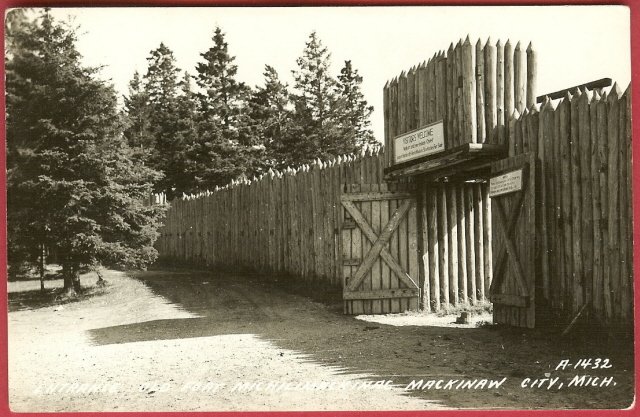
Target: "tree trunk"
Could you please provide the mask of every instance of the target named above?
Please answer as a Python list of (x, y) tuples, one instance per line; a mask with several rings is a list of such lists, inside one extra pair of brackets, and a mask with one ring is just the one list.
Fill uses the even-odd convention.
[(40, 270), (40, 288), (43, 293), (45, 290), (44, 282), (45, 268), (45, 248), (44, 244), (41, 245), (40, 264), (39, 268)]
[(73, 283), (70, 272), (69, 270), (70, 266), (68, 263), (63, 261), (62, 266), (62, 273), (64, 282), (64, 286), (63, 289), (67, 292), (73, 289)]
[(65, 293), (69, 295), (79, 292), (81, 288), (78, 271), (78, 266), (70, 262), (63, 262), (63, 267), (64, 289)]
[(82, 289), (80, 281), (79, 272), (79, 266), (74, 264), (72, 268), (73, 273), (72, 276), (72, 281), (74, 290), (79, 293)]
[(102, 275), (99, 269), (99, 267), (96, 267), (94, 270), (98, 278), (98, 280), (96, 283), (96, 284), (98, 287), (102, 287), (106, 286), (106, 281), (104, 280)]

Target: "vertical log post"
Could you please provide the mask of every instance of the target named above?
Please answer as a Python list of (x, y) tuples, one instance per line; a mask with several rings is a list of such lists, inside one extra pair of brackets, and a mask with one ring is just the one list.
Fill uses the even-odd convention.
[(496, 115), (496, 47), (491, 44), (491, 39), (489, 38), (484, 48), (484, 69), (485, 71), (484, 78), (485, 119), (485, 137), (487, 143), (495, 143), (494, 136), (494, 132), (497, 120)]
[(477, 139), (476, 120), (476, 105), (474, 99), (476, 94), (476, 90), (473, 61), (473, 48), (468, 35), (462, 46), (461, 57), (462, 55), (462, 77), (463, 115), (464, 137), (463, 141), (467, 143), (472, 143), (481, 142), (483, 138)]
[(478, 40), (475, 47), (476, 66), (475, 64), (476, 90), (476, 137), (478, 142), (482, 143), (486, 142), (485, 130), (484, 101), (484, 53), (480, 38)]
[(514, 50), (513, 62), (514, 72), (514, 107), (521, 113), (523, 113), (525, 108), (526, 93), (525, 89), (526, 77), (526, 63), (523, 56), (523, 51), (521, 51), (520, 42), (518, 42)]

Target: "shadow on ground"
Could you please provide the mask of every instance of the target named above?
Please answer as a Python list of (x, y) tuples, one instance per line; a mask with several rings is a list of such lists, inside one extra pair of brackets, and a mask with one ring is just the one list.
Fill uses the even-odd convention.
[[(12, 291), (8, 293), (8, 311), (11, 312), (59, 306), (70, 303), (84, 300), (104, 293), (105, 289), (92, 286), (88, 287), (84, 287), (81, 293), (70, 295), (66, 294), (62, 287), (62, 279), (59, 283), (52, 280), (47, 282), (48, 288), (43, 291), (39, 289), (30, 289), (19, 291)], [(34, 282), (27, 282), (31, 288), (34, 286)], [(54, 288), (50, 288), (53, 284)], [(39, 287), (39, 280), (37, 283)]]
[[(198, 316), (197, 318), (158, 320), (89, 330), (92, 342), (101, 345), (234, 334), (253, 334), (281, 348), (300, 352), (311, 362), (342, 369), (346, 373), (366, 373), (405, 386), (412, 381), (436, 379), (508, 379), (499, 390), (411, 390), (410, 394), (431, 400), (439, 400), (448, 407), (494, 408), (623, 408), (629, 405), (633, 397), (633, 361), (631, 340), (614, 344), (596, 343), (606, 339), (596, 334), (584, 334), (569, 340), (539, 331), (529, 331), (495, 326), (469, 329), (423, 326), (393, 326), (362, 321), (342, 314), (341, 302), (319, 302), (287, 291), (281, 283), (268, 282), (258, 276), (191, 271), (163, 271), (134, 272), (133, 277), (142, 281), (156, 294)], [(575, 375), (585, 374), (614, 377), (618, 385), (604, 388), (584, 387), (559, 389), (522, 389), (521, 384), (524, 378), (545, 378), (545, 372), (569, 381)], [(566, 370), (560, 373), (554, 369), (562, 359), (601, 358), (610, 358), (615, 367), (607, 370)]]

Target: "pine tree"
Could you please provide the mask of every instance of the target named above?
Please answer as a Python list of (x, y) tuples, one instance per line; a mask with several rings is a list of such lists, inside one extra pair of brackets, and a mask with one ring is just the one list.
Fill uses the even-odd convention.
[(7, 180), (8, 206), (9, 262), (12, 266), (21, 261), (33, 263), (46, 245), (63, 267), (65, 289), (69, 291), (79, 290), (79, 273), (81, 268), (98, 264), (123, 267), (142, 267), (155, 259), (156, 252), (152, 245), (157, 235), (161, 210), (157, 207), (146, 207), (142, 202), (149, 194), (157, 173), (131, 160), (131, 152), (121, 132), (122, 124), (116, 108), (115, 90), (96, 77), (97, 70), (80, 66), (80, 56), (75, 47), (75, 30), (54, 20), (46, 9), (34, 19), (26, 19), (22, 11), (11, 11), (7, 19), (11, 22), (6, 35), (10, 46), (5, 59), (6, 69), (8, 171)]
[(204, 60), (197, 65), (196, 81), (201, 91), (199, 95), (199, 112), (197, 141), (192, 144), (189, 155), (190, 171), (195, 179), (197, 191), (211, 189), (218, 185), (223, 185), (240, 176), (251, 176), (259, 173), (264, 155), (264, 151), (252, 134), (251, 122), (248, 114), (249, 110), (247, 102), (251, 91), (244, 83), (236, 81), (237, 66), (233, 63), (235, 58), (229, 54), (228, 46), (221, 29), (216, 27), (213, 38), (213, 46), (201, 55)]
[(302, 56), (297, 59), (298, 70), (292, 71), (295, 82), (294, 87), (296, 91), (293, 95), (295, 110), (293, 120), (292, 137), (286, 138), (284, 146), (291, 149), (290, 160), (296, 164), (307, 162), (318, 157), (323, 158), (351, 151), (353, 147), (343, 141), (340, 136), (341, 102), (337, 90), (337, 81), (330, 74), (330, 54), (327, 49), (318, 38), (316, 32), (312, 32), (306, 44)]
[(228, 53), (228, 45), (224, 38), (224, 35), (220, 27), (216, 27), (213, 38), (214, 45), (201, 55), (204, 61), (197, 64), (197, 83), (202, 91), (200, 95), (200, 110), (204, 118), (214, 127), (222, 130), (223, 136), (229, 140), (240, 141), (239, 131), (242, 127), (242, 117), (249, 91), (246, 84), (236, 81), (237, 67), (234, 63), (235, 58)]
[(252, 125), (252, 135), (265, 152), (265, 168), (276, 166), (280, 169), (283, 159), (283, 155), (287, 154), (287, 150), (281, 148), (282, 140), (291, 124), (291, 104), (287, 85), (280, 81), (277, 71), (269, 65), (265, 65), (264, 80), (264, 86), (255, 89), (249, 102), (250, 113), (249, 114)]
[(350, 60), (346, 60), (338, 78), (338, 84), (337, 88), (342, 101), (342, 107), (341, 134), (346, 142), (354, 145), (356, 149), (360, 149), (366, 145), (370, 145), (379, 146), (379, 142), (375, 140), (371, 127), (370, 116), (373, 111), (373, 106), (368, 105), (361, 91), (361, 85), (363, 78), (359, 75), (357, 70), (353, 68)]
[(148, 94), (144, 87), (142, 80), (137, 70), (129, 84), (129, 95), (124, 97), (124, 107), (126, 123), (124, 134), (129, 146), (135, 151), (135, 156), (143, 163), (148, 161), (151, 157), (155, 145), (153, 136), (150, 131), (152, 125), (150, 115), (151, 111)]
[(175, 133), (175, 142), (181, 144), (179, 151), (179, 165), (183, 171), (172, 176), (172, 184), (168, 184), (163, 188), (173, 190), (168, 194), (171, 196), (178, 196), (184, 193), (194, 193), (199, 191), (197, 182), (192, 174), (193, 163), (190, 159), (190, 152), (197, 140), (197, 120), (198, 116), (197, 105), (197, 94), (193, 91), (192, 79), (191, 75), (185, 71), (182, 78), (178, 84), (179, 92), (177, 98)]
[(180, 115), (186, 125), (182, 126), (184, 130), (190, 130), (195, 128), (195, 116), (197, 113), (197, 94), (194, 92), (192, 82), (193, 77), (189, 73), (185, 71), (182, 79), (178, 82), (179, 92), (179, 101), (178, 106)]
[(43, 221), (38, 223), (26, 221), (30, 218), (41, 219), (46, 210), (36, 205), (17, 205), (11, 203), (19, 201), (20, 194), (14, 193), (15, 185), (20, 183), (18, 167), (30, 152), (29, 146), (37, 146), (40, 139), (35, 131), (40, 127), (34, 113), (29, 111), (33, 101), (29, 99), (33, 85), (29, 72), (36, 73), (36, 67), (27, 72), (22, 68), (29, 68), (28, 62), (36, 52), (26, 48), (30, 41), (30, 37), (36, 36), (37, 28), (33, 21), (29, 20), (25, 9), (14, 9), (7, 13), (5, 23), (6, 36), (5, 41), (6, 49), (5, 60), (6, 82), (6, 149), (8, 205), (7, 210), (7, 243), (9, 272), (14, 273), (26, 266), (35, 265), (42, 251), (37, 249), (46, 241), (47, 224)]
[(163, 112), (170, 112), (175, 104), (175, 100), (178, 90), (178, 78), (179, 70), (176, 65), (173, 53), (165, 44), (161, 42), (160, 46), (150, 52), (150, 56), (147, 58), (148, 64), (147, 72), (144, 77), (145, 79), (145, 89), (148, 96), (149, 104), (154, 110), (154, 118), (161, 118)]
[(194, 121), (195, 117), (195, 95), (191, 90), (190, 77), (187, 73), (184, 80), (179, 80), (180, 71), (176, 65), (173, 52), (162, 42), (159, 47), (149, 52), (147, 72), (141, 81), (136, 73), (130, 84), (130, 95), (124, 100), (130, 127), (125, 133), (131, 143), (141, 148), (146, 156), (145, 161), (156, 170), (160, 171), (163, 175), (153, 186), (156, 191), (166, 193), (169, 198), (191, 191), (193, 187), (193, 181), (186, 172), (188, 166), (187, 153), (195, 137)]

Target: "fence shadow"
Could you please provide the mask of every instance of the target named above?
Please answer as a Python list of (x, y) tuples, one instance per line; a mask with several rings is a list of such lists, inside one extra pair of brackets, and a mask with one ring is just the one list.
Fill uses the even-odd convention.
[[(99, 345), (237, 334), (252, 334), (280, 348), (299, 352), (305, 361), (341, 369), (343, 373), (372, 375), (405, 386), (414, 380), (475, 378), (500, 379), (507, 377), (503, 390), (492, 392), (477, 390), (414, 390), (407, 393), (431, 400), (439, 400), (451, 407), (575, 407), (584, 406), (587, 397), (583, 388), (581, 393), (555, 393), (536, 396), (518, 387), (524, 377), (540, 377), (561, 359), (567, 357), (614, 357), (621, 377), (629, 380), (614, 392), (610, 390), (597, 407), (625, 407), (632, 397), (632, 380), (631, 372), (622, 373), (623, 369), (632, 370), (632, 354), (623, 350), (595, 346), (592, 339), (581, 342), (552, 340), (538, 332), (496, 327), (472, 328), (465, 329), (429, 326), (396, 326), (367, 322), (341, 314), (336, 303), (318, 302), (284, 290), (282, 283), (269, 282), (257, 276), (242, 276), (191, 271), (185, 272), (150, 271), (134, 274), (156, 294), (200, 317), (158, 320), (94, 329), (88, 332), (93, 343)], [(605, 392), (594, 388), (592, 393), (601, 396)]]

